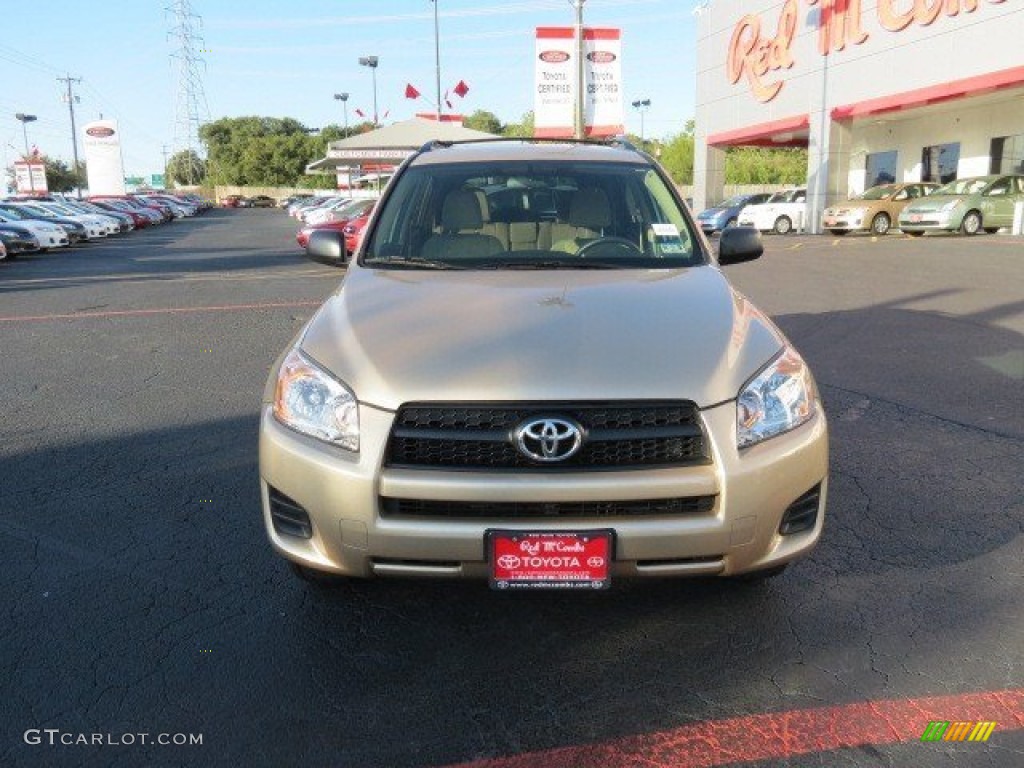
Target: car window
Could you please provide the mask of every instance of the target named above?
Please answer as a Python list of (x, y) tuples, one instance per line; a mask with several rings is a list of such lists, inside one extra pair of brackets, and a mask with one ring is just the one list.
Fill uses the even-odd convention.
[(364, 264), (408, 267), (416, 262), (431, 262), (430, 268), (675, 268), (703, 263), (704, 257), (676, 196), (660, 175), (648, 164), (519, 160), (412, 165), (398, 177), (366, 245)]
[(1003, 178), (995, 181), (984, 194), (990, 196), (1002, 196), (1008, 194), (1010, 190), (1010, 178)]

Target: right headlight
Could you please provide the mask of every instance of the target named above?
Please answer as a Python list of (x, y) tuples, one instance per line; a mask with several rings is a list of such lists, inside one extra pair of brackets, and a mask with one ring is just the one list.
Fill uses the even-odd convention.
[(752, 379), (741, 391), (737, 399), (737, 447), (744, 448), (791, 430), (805, 423), (813, 416), (817, 402), (817, 393), (809, 369), (796, 351), (788, 346), (781, 354)]
[(314, 363), (297, 349), (292, 349), (285, 358), (278, 372), (273, 407), (274, 415), (280, 422), (297, 431), (354, 452), (359, 451), (359, 421), (358, 404), (354, 395), (348, 388)]

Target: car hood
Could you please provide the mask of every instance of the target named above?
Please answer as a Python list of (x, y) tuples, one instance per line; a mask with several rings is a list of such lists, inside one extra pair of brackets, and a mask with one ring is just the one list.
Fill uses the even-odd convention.
[(698, 214), (698, 218), (713, 218), (726, 212), (728, 209), (719, 206), (707, 209)]
[(904, 209), (905, 212), (922, 212), (935, 211), (940, 209), (951, 202), (959, 202), (963, 200), (965, 196), (957, 195), (935, 195), (933, 194), (911, 204)]
[(716, 267), (638, 271), (449, 271), (371, 270), (353, 267), (340, 290), (326, 301), (305, 330), (300, 347), (350, 387), (361, 402), (389, 410), (411, 401), (585, 400), (622, 399), (689, 399), (704, 407), (735, 398), (741, 386), (780, 350), (785, 342), (779, 330), (743, 296), (733, 290)]

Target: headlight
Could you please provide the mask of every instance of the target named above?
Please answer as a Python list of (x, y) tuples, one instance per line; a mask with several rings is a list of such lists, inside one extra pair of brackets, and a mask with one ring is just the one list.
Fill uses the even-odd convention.
[(942, 212), (947, 212), (951, 211), (963, 202), (959, 200), (953, 200), (943, 205), (940, 210)]
[(787, 347), (784, 352), (758, 374), (743, 388), (737, 399), (737, 446), (742, 449), (793, 429), (808, 421), (813, 415), (817, 401), (814, 383), (806, 364), (794, 349)]
[(286, 357), (278, 373), (273, 409), (275, 417), (283, 424), (295, 430), (354, 452), (359, 450), (359, 424), (358, 405), (354, 394), (346, 387), (308, 359), (297, 349), (293, 349)]

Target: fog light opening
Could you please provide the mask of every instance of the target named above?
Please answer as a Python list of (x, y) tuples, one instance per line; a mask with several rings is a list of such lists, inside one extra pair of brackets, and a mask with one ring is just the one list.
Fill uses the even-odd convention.
[(787, 508), (782, 518), (779, 529), (779, 534), (785, 536), (791, 535), (813, 529), (816, 525), (820, 503), (821, 486), (819, 484), (801, 496)]
[(269, 495), (270, 510), (274, 529), (277, 534), (290, 537), (308, 539), (312, 538), (312, 526), (308, 514), (304, 508), (292, 499), (273, 488), (269, 488)]

